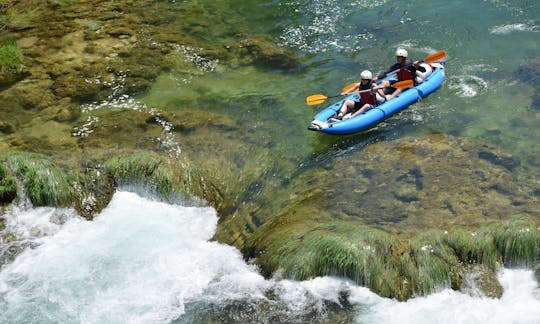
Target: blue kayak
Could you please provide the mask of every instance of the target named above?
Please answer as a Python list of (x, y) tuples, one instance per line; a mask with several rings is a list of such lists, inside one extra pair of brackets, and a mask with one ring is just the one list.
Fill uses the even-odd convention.
[[(327, 107), (316, 115), (308, 128), (310, 130), (339, 135), (357, 133), (371, 128), (395, 114), (403, 110), (412, 104), (428, 96), (439, 88), (445, 80), (444, 66), (440, 64), (433, 64), (433, 71), (427, 76), (421, 84), (404, 90), (400, 95), (377, 106), (364, 113), (342, 121), (329, 122), (328, 119), (334, 116), (338, 112), (344, 101), (350, 99), (356, 101), (360, 100), (359, 94), (352, 94)], [(392, 76), (388, 79), (392, 80)]]

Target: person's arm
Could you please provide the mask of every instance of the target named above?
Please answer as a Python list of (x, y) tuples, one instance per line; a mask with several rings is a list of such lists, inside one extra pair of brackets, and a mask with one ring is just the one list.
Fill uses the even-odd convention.
[(349, 94), (357, 89), (361, 88), (360, 87), (360, 82), (357, 83), (353, 86), (340, 94), (342, 96), (348, 95)]
[(398, 63), (395, 63), (386, 70), (380, 73), (372, 80), (377, 81), (380, 79), (384, 78), (390, 73), (400, 68)]
[(418, 70), (422, 72), (426, 72), (426, 69), (422, 66), (420, 65), (420, 61), (413, 61), (415, 62), (411, 62), (410, 64), (413, 68), (413, 73), (417, 71)]

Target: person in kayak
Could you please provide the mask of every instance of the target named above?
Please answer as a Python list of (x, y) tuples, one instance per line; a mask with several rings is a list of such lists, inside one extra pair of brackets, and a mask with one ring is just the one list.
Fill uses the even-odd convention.
[(357, 83), (352, 87), (346, 91), (341, 93), (342, 97), (351, 93), (351, 92), (360, 91), (360, 101), (349, 100), (345, 100), (337, 114), (332, 118), (330, 118), (330, 121), (345, 120), (363, 113), (376, 106), (378, 97), (376, 94), (377, 87), (373, 80), (371, 71), (367, 70), (361, 71), (361, 81)]
[(373, 78), (374, 83), (379, 79), (383, 78), (392, 73), (396, 73), (397, 81), (382, 80), (380, 88), (384, 89), (379, 92), (387, 100), (393, 99), (401, 93), (403, 89), (396, 89), (391, 87), (391, 84), (395, 82), (409, 80), (413, 80), (414, 84), (417, 85), (416, 77), (417, 71), (426, 72), (425, 67), (421, 66), (419, 61), (413, 61), (407, 60), (408, 54), (407, 50), (399, 47), (396, 51), (396, 63), (389, 67), (389, 68)]

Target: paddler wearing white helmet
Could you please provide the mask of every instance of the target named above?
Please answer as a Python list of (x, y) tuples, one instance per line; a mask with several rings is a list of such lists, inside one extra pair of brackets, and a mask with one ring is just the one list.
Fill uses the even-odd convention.
[(399, 95), (404, 90), (399, 88), (397, 89), (390, 87), (392, 83), (400, 81), (411, 80), (416, 84), (416, 79), (417, 71), (426, 72), (426, 68), (420, 65), (420, 61), (412, 61), (407, 59), (408, 53), (405, 48), (400, 47), (395, 51), (396, 59), (396, 63), (391, 66), (386, 70), (380, 73), (372, 79), (375, 81), (384, 78), (389, 75), (395, 73), (397, 80), (392, 81), (384, 80), (380, 86), (385, 90), (379, 90), (379, 94), (384, 95), (387, 101)]

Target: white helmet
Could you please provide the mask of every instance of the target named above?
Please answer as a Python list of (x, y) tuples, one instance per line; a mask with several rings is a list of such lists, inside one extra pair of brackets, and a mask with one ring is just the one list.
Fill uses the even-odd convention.
[(372, 74), (369, 70), (365, 70), (363, 71), (362, 71), (360, 75), (361, 77), (361, 79), (371, 80), (372, 78)]
[(409, 55), (408, 54), (407, 50), (402, 48), (398, 48), (396, 51), (396, 56), (406, 57), (405, 58)]

